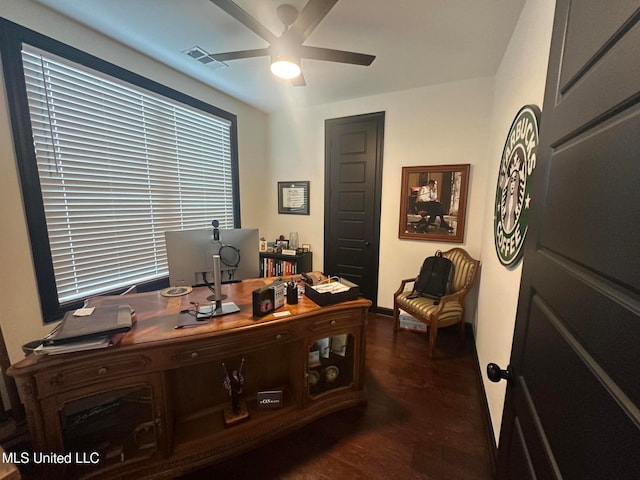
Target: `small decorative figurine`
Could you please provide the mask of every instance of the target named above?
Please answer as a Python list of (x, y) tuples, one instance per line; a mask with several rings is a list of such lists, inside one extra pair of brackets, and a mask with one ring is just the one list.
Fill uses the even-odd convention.
[(224, 362), (222, 364), (224, 379), (223, 384), (228, 393), (231, 398), (231, 407), (225, 407), (224, 412), (224, 417), (225, 425), (228, 426), (247, 420), (249, 417), (249, 413), (244, 402), (240, 402), (240, 396), (245, 379), (245, 360), (243, 358), (238, 369), (232, 371), (230, 376)]

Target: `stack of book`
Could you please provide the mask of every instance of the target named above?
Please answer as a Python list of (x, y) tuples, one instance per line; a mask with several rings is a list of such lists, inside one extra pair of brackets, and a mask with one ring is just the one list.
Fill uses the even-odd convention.
[(41, 345), (34, 349), (35, 354), (57, 354), (106, 348), (118, 344), (124, 334), (130, 330), (135, 322), (135, 316), (130, 305), (115, 305), (98, 307), (84, 308), (67, 312), (59, 325), (43, 339)]
[(277, 259), (265, 257), (262, 260), (260, 267), (261, 273), (261, 277), (284, 276), (288, 276), (297, 274), (298, 265), (296, 261), (292, 261), (281, 259)]

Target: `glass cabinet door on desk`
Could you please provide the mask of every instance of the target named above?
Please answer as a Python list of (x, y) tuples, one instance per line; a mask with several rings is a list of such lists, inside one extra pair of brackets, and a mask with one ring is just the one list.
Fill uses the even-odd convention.
[(307, 382), (309, 395), (313, 398), (335, 390), (352, 387), (354, 382), (354, 335), (346, 333), (316, 339), (309, 347), (307, 367)]
[(115, 385), (100, 392), (82, 396), (80, 391), (67, 393), (66, 398), (58, 398), (57, 418), (50, 418), (45, 421), (55, 422), (61, 438), (63, 453), (72, 455), (71, 469), (77, 469), (78, 473), (90, 470), (114, 467), (149, 458), (160, 450), (160, 417), (156, 411), (156, 396), (153, 384), (144, 382), (128, 382), (123, 385)]

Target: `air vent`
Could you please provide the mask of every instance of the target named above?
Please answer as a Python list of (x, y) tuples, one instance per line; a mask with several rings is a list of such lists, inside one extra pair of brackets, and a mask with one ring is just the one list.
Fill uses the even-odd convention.
[(212, 55), (207, 52), (199, 46), (195, 46), (183, 51), (182, 53), (188, 56), (213, 69), (218, 70), (223, 69), (229, 67), (226, 63), (215, 60)]

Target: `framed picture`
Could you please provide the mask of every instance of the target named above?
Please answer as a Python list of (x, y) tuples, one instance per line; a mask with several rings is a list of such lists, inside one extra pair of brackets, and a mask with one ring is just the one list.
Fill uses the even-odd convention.
[(298, 182), (278, 182), (278, 214), (292, 214), (309, 215), (309, 181), (300, 181)]
[(464, 235), (470, 164), (459, 165), (446, 165), (403, 167), (402, 172), (401, 194), (399, 228), (399, 238), (458, 243), (464, 242)]
[(289, 240), (283, 239), (278, 239), (280, 240), (276, 240), (276, 247), (281, 250), (284, 249), (288, 249), (289, 247)]

